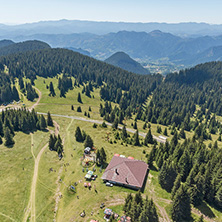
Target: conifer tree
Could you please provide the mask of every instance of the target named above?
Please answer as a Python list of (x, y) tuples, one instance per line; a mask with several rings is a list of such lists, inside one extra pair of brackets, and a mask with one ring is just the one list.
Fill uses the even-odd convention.
[(80, 106), (77, 107), (77, 112), (82, 112), (82, 110)]
[(133, 128), (136, 129), (137, 129), (137, 122), (135, 121), (133, 125)]
[(174, 130), (174, 132), (173, 136), (171, 140), (171, 142), (175, 147), (178, 143), (178, 135), (177, 130)]
[(112, 125), (113, 130), (114, 129), (117, 129), (118, 127), (118, 118), (116, 117)]
[(101, 164), (102, 166), (105, 162), (106, 164), (106, 154), (104, 148), (102, 147), (100, 151), (101, 159)]
[(40, 119), (39, 122), (41, 131), (42, 130), (46, 129), (47, 126), (45, 118), (43, 115), (40, 115)]
[(80, 93), (78, 93), (77, 101), (80, 103), (82, 103), (82, 101)]
[(93, 145), (93, 141), (92, 138), (88, 135), (87, 134), (86, 139), (84, 145), (84, 147), (88, 147), (92, 148), (94, 144)]
[(184, 129), (185, 128), (182, 128), (179, 134), (180, 138), (185, 139), (186, 139), (186, 135)]
[(85, 141), (83, 139), (82, 133), (79, 126), (77, 126), (75, 133), (75, 135), (76, 141), (81, 142)]
[(122, 134), (121, 135), (123, 140), (125, 140), (127, 137), (128, 136), (127, 133), (125, 125), (122, 127)]
[(51, 134), (50, 133), (49, 144), (49, 148), (50, 150), (54, 150), (55, 143), (57, 140), (57, 138)]
[(149, 166), (149, 168), (152, 168), (153, 166), (153, 161), (155, 160), (156, 150), (157, 152), (156, 144), (153, 145), (155, 146), (153, 146), (151, 151), (148, 157), (147, 162)]
[(125, 211), (126, 212), (128, 208), (129, 203), (131, 202), (133, 198), (131, 193), (128, 193), (127, 197), (126, 197), (124, 206), (123, 207), (123, 211)]
[(55, 144), (55, 149), (59, 155), (62, 154), (63, 150), (63, 146), (61, 137), (59, 136), (61, 135), (58, 135), (57, 140)]
[(148, 145), (148, 143), (153, 144), (154, 142), (153, 137), (151, 131), (151, 129), (149, 129), (147, 134), (146, 135), (145, 139), (144, 140), (144, 145)]
[(4, 132), (5, 144), (4, 142), (5, 146), (9, 146), (14, 145), (15, 142), (14, 141), (11, 133), (9, 128), (7, 127), (5, 127)]
[(174, 197), (181, 184), (181, 178), (180, 174), (178, 174), (174, 183), (171, 193), (171, 199), (173, 200)]
[(53, 127), (54, 126), (52, 118), (50, 112), (48, 112), (47, 115), (47, 124), (48, 126), (52, 126)]
[(49, 96), (53, 96), (54, 97), (56, 95), (53, 84), (54, 83), (50, 82), (49, 89), (50, 91)]
[(173, 200), (171, 214), (173, 221), (178, 222), (180, 222), (184, 220), (188, 220), (191, 216), (191, 209), (190, 202), (190, 198), (187, 192), (187, 190), (184, 185), (181, 185), (179, 189), (177, 191)]
[(20, 100), (19, 99), (19, 95), (16, 87), (14, 85), (13, 88), (13, 93), (12, 91), (13, 95), (13, 99), (16, 101)]
[(140, 146), (139, 135), (138, 130), (137, 130), (134, 135), (134, 145), (136, 146)]
[(167, 128), (165, 128), (163, 134), (166, 136), (168, 136)]

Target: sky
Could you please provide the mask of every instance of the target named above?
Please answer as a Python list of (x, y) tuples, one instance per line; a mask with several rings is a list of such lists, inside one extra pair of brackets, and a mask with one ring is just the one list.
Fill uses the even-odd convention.
[(121, 21), (126, 22), (164, 22), (168, 23), (191, 22), (204, 22), (212, 24), (222, 24), (222, 15), (221, 11), (222, 7), (222, 0), (77, 0), (4, 0), (0, 0), (1, 9), (0, 14), (0, 23), (5, 24), (19, 24), (36, 22), (41, 21), (58, 20), (62, 19), (75, 20), (106, 21), (113, 21), (117, 22)]

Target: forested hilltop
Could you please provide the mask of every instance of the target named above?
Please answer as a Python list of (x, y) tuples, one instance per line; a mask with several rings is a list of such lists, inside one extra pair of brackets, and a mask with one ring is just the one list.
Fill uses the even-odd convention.
[(145, 102), (147, 98), (156, 87), (162, 80), (162, 75), (143, 76), (128, 72), (105, 63), (69, 50), (63, 49), (46, 49), (42, 50), (12, 55), (0, 58), (0, 62), (1, 66), (6, 66), (9, 70), (9, 74), (12, 78), (24, 76), (34, 81), (37, 75), (47, 78), (56, 76), (61, 73), (68, 77), (75, 77), (79, 85), (88, 81), (92, 82), (98, 87), (103, 85), (101, 92), (101, 97), (106, 100), (122, 103), (124, 108), (128, 106), (135, 108)]

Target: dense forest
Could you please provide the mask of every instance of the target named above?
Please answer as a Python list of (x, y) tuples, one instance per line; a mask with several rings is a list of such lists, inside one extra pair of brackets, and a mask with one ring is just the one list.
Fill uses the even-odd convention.
[(46, 50), (35, 51), (12, 55), (0, 58), (0, 64), (8, 66), (9, 74), (13, 77), (19, 77), (24, 75), (33, 82), (37, 75), (44, 77), (53, 77), (61, 73), (67, 76), (74, 76), (80, 85), (89, 81), (92, 81), (97, 87), (103, 85), (101, 92), (102, 99), (116, 102), (116, 98), (117, 92), (123, 96), (124, 106), (125, 107), (129, 105), (135, 108), (145, 102), (147, 98), (156, 87), (162, 80), (161, 75), (146, 75), (146, 76), (134, 74), (108, 64), (66, 49), (44, 49)]
[(8, 41), (5, 40), (5, 41), (0, 42), (0, 46), (3, 46), (1, 47), (0, 48), (0, 56), (4, 56), (13, 54), (22, 53), (29, 51), (33, 51), (43, 49), (50, 48), (50, 47), (47, 43), (35, 40), (31, 41), (27, 41), (18, 43), (15, 43)]

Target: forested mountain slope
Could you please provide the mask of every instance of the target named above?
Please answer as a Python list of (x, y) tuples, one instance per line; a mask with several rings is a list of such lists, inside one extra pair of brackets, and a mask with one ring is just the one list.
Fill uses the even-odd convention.
[(8, 46), (14, 44), (14, 42), (10, 40), (1, 40), (0, 43), (0, 48)]
[[(21, 53), (29, 51), (33, 51), (38, 50), (50, 48), (50, 47), (47, 43), (35, 40), (31, 41), (28, 41), (17, 43), (6, 44), (5, 46), (1, 47), (0, 48), (0, 56), (3, 56), (12, 54)], [(0, 44), (1, 46), (1, 41)]]
[(142, 65), (131, 58), (126, 53), (122, 52), (117, 52), (105, 60), (105, 62), (121, 68), (127, 70), (127, 71), (139, 74), (149, 74), (149, 71), (146, 69), (142, 67)]
[(103, 86), (101, 92), (101, 97), (106, 100), (118, 102), (125, 110), (128, 106), (135, 108), (145, 102), (147, 98), (156, 87), (160, 83), (162, 79), (161, 75), (148, 75), (144, 76), (131, 73), (116, 67), (69, 50), (63, 49), (47, 49), (45, 50), (35, 51), (18, 54), (0, 58), (0, 64), (8, 66), (9, 74), (13, 77), (25, 76), (33, 81), (37, 75), (44, 77), (53, 77), (63, 72), (67, 76), (74, 76), (79, 84), (89, 81), (93, 82), (98, 86)]

